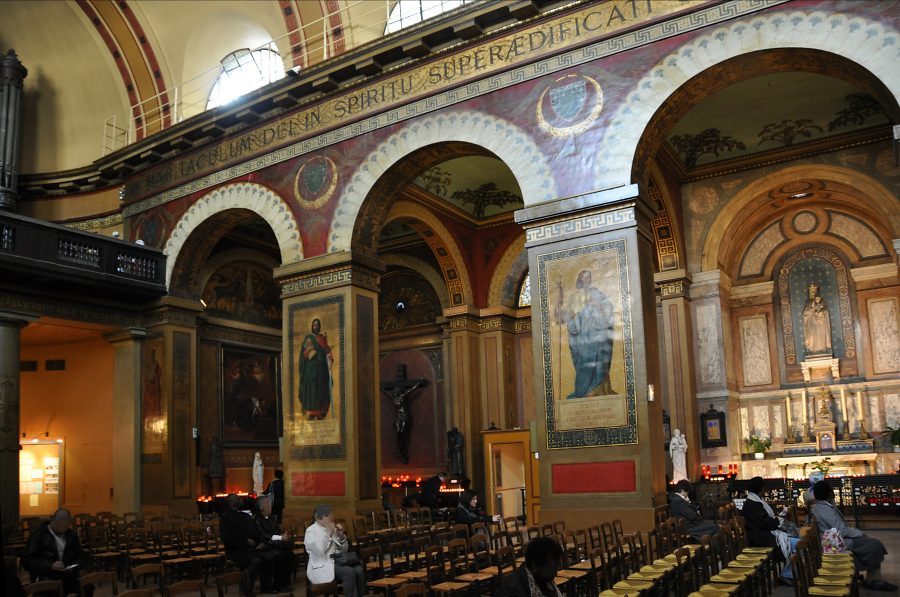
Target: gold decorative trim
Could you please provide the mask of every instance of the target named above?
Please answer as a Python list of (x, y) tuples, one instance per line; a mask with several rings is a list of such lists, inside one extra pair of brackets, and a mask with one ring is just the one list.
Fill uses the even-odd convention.
[(375, 272), (353, 267), (340, 267), (304, 275), (287, 278), (280, 281), (282, 298), (315, 292), (329, 288), (351, 285), (362, 287), (377, 292), (380, 275)]
[(526, 229), (526, 243), (532, 243), (549, 240), (602, 229), (635, 221), (635, 211), (633, 207), (628, 207), (566, 219), (561, 219)]
[(122, 224), (124, 220), (122, 213), (116, 213), (105, 217), (66, 223), (65, 226), (77, 230), (86, 231), (116, 226)]

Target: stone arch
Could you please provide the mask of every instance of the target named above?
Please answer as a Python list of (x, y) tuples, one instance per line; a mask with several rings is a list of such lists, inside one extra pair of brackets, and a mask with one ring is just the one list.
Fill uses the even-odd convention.
[(879, 80), (895, 103), (889, 110), (895, 111), (900, 97), (900, 69), (895, 68), (900, 59), (900, 34), (895, 30), (858, 16), (818, 11), (772, 11), (767, 13), (734, 21), (682, 46), (658, 62), (636, 85), (611, 119), (599, 146), (606, 149), (595, 165), (597, 188), (603, 189), (632, 183), (632, 171), (643, 135), (654, 116), (679, 88), (701, 72), (727, 60), (758, 51), (791, 48), (805, 48), (832, 53), (867, 70)]
[(451, 234), (434, 213), (415, 203), (405, 200), (401, 200), (394, 203), (387, 215), (385, 223), (400, 219), (409, 219), (408, 224), (421, 235), (433, 252), (441, 268), (445, 286), (443, 294), (448, 295), (450, 306), (472, 304), (474, 297), (465, 261)]
[(282, 263), (289, 263), (303, 259), (303, 249), (296, 220), (287, 203), (277, 194), (265, 186), (252, 183), (237, 183), (221, 187), (205, 195), (192, 204), (173, 228), (162, 250), (167, 257), (166, 270), (166, 283), (169, 285), (176, 262), (182, 249), (193, 231), (209, 219), (217, 214), (230, 209), (242, 209), (254, 212), (268, 223), (275, 235), (280, 249)]
[(525, 131), (502, 119), (481, 112), (465, 111), (431, 115), (411, 122), (393, 134), (366, 157), (351, 178), (338, 200), (328, 239), (328, 252), (351, 250), (353, 231), (362, 205), (380, 178), (394, 166), (412, 153), (432, 145), (450, 142), (470, 143), (496, 155), (511, 170), (523, 192), (523, 202), (527, 206), (557, 198), (555, 184), (549, 162), (537, 145)]
[(759, 177), (731, 198), (719, 212), (708, 229), (703, 244), (703, 251), (701, 257), (701, 269), (705, 271), (717, 269), (726, 261), (724, 256), (730, 250), (735, 239), (723, 242), (728, 236), (728, 230), (736, 218), (744, 217), (749, 208), (771, 189), (802, 179), (815, 179), (834, 182), (853, 188), (871, 201), (866, 207), (876, 212), (881, 222), (885, 223), (895, 237), (900, 235), (900, 212), (898, 199), (878, 182), (863, 173), (844, 167), (820, 165), (797, 165), (787, 167), (768, 175)]
[(503, 253), (493, 273), (488, 290), (486, 306), (490, 308), (502, 306), (516, 308), (517, 306), (519, 286), (528, 270), (527, 253), (525, 249), (525, 238), (524, 234), (516, 238), (513, 242)]
[(441, 274), (425, 261), (409, 255), (392, 253), (382, 256), (382, 260), (386, 266), (400, 266), (414, 271), (427, 281), (432, 287), (440, 300), (441, 308), (445, 309), (451, 306), (445, 282)]

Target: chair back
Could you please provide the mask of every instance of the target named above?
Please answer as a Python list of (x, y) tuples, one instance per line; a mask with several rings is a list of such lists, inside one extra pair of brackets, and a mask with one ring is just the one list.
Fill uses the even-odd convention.
[(425, 596), (425, 584), (421, 583), (408, 583), (394, 590), (394, 597), (400, 597)]
[(95, 588), (105, 582), (110, 584), (113, 596), (118, 593), (117, 573), (110, 571), (99, 571), (84, 575), (79, 578), (79, 594), (83, 596), (86, 594), (85, 587), (92, 586)]
[(153, 597), (153, 591), (149, 589), (130, 589), (117, 594), (116, 597)]
[(61, 580), (48, 580), (44, 581), (40, 581), (28, 584), (24, 586), (25, 595), (52, 595), (60, 597), (63, 597), (63, 586)]
[(196, 579), (198, 580), (184, 580), (171, 584), (166, 587), (166, 597), (174, 597), (182, 594), (199, 592), (200, 597), (205, 597), (205, 586), (203, 580)]
[(247, 579), (245, 571), (239, 571), (228, 572), (215, 578), (218, 597), (225, 597), (230, 587), (235, 587), (238, 595), (245, 590), (246, 582)]

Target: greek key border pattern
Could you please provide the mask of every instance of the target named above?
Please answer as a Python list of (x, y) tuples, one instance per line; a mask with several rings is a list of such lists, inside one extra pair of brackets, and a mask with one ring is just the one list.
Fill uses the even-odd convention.
[(281, 283), (281, 297), (297, 294), (305, 294), (323, 289), (346, 285), (352, 283), (372, 290), (377, 291), (379, 278), (378, 274), (349, 267), (321, 272), (295, 277)]
[(554, 222), (527, 229), (526, 234), (526, 242), (531, 243), (569, 236), (575, 234), (597, 230), (603, 228), (635, 221), (634, 208), (626, 208), (598, 213)]
[(105, 228), (122, 224), (124, 220), (123, 213), (116, 213), (105, 217), (81, 221), (66, 224), (67, 227), (77, 230), (87, 231), (101, 228)]
[(749, 14), (784, 3), (789, 0), (739, 0), (735, 2), (719, 4), (595, 43), (576, 50), (555, 55), (519, 68), (495, 75), (401, 106), (344, 126), (200, 178), (130, 205), (123, 209), (123, 216), (129, 217), (190, 194), (270, 166), (375, 130), (521, 83), (611, 55)]

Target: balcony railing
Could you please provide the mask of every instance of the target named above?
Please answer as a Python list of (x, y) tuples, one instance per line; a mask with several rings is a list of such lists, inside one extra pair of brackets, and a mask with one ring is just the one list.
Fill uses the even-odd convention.
[(62, 282), (82, 290), (113, 290), (131, 296), (149, 298), (165, 294), (165, 255), (159, 250), (95, 234), (73, 230), (67, 227), (8, 212), (0, 212), (0, 280), (14, 281), (20, 286), (51, 285), (57, 292), (66, 292), (66, 288), (57, 283)]

